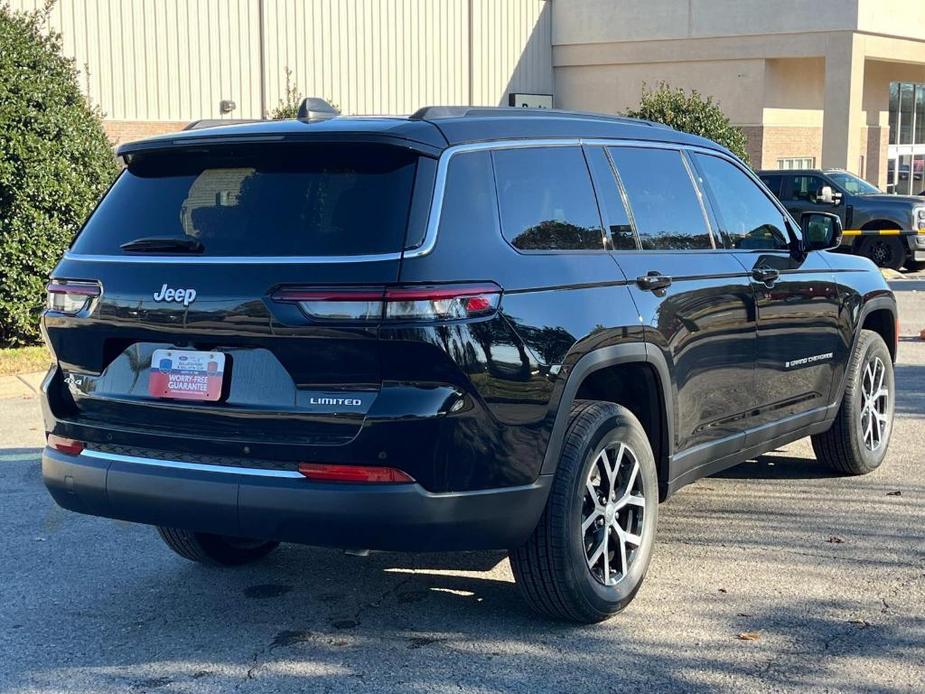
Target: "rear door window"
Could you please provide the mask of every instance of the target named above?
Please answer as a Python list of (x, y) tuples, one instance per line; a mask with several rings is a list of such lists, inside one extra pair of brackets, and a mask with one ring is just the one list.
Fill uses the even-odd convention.
[(635, 234), (633, 230), (620, 188), (613, 169), (605, 151), (602, 147), (587, 147), (585, 151), (592, 174), (599, 204), (606, 228), (610, 235), (612, 247), (616, 250), (636, 250), (637, 246)]
[(648, 250), (689, 250), (714, 248), (703, 210), (692, 180), (679, 150), (635, 147), (610, 147), (609, 151), (625, 188), (642, 248)]
[(515, 248), (525, 251), (573, 250), (603, 250), (603, 234), (601, 221), (589, 173), (582, 150), (578, 147), (557, 147), (501, 149), (493, 152), (493, 156), (503, 234)]
[(222, 147), (196, 152), (168, 152), (136, 155), (88, 221), (72, 248), (74, 253), (92, 255), (123, 254), (122, 244), (146, 238), (201, 242), (204, 256), (350, 256), (401, 252), (404, 242), (417, 160), (416, 154), (392, 147), (372, 145), (274, 145)]

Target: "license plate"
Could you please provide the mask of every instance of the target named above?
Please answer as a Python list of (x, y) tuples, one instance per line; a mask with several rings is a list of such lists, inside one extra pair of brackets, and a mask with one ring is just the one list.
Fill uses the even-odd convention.
[(221, 397), (225, 360), (225, 354), (218, 352), (158, 349), (153, 352), (148, 387), (149, 395), (159, 398), (206, 401), (216, 401)]

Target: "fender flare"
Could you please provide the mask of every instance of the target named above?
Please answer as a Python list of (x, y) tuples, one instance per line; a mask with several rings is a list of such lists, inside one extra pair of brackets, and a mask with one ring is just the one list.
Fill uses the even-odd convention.
[(667, 451), (663, 452), (670, 461), (673, 454), (674, 440), (674, 401), (671, 374), (666, 360), (660, 349), (650, 343), (644, 342), (633, 342), (599, 348), (582, 356), (570, 371), (558, 402), (554, 424), (552, 429), (541, 469), (541, 475), (551, 474), (555, 472), (564, 442), (564, 436), (568, 423), (572, 403), (581, 384), (588, 375), (598, 370), (620, 364), (643, 363), (651, 365), (655, 370), (662, 393), (662, 405), (665, 409)]
[[(864, 322), (869, 314), (876, 310), (886, 309), (891, 313), (895, 324), (898, 314), (897, 306), (894, 298), (890, 295), (873, 297), (867, 300), (862, 304), (858, 313), (858, 317), (853, 326), (853, 335), (850, 348), (847, 354), (848, 364), (853, 356), (862, 332)], [(829, 416), (835, 416), (841, 404), (845, 390), (847, 386), (848, 369), (847, 362), (841, 381), (829, 407)]]

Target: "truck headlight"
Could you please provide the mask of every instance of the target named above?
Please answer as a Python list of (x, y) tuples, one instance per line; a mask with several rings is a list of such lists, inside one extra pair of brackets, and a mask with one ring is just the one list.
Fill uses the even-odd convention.
[(915, 224), (915, 229), (925, 229), (925, 207), (916, 208), (914, 216)]

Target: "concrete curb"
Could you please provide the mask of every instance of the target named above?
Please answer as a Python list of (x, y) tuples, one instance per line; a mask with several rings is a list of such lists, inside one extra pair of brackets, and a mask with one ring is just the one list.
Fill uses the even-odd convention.
[(0, 400), (20, 398), (34, 398), (38, 396), (42, 380), (45, 375), (45, 371), (31, 373), (18, 375), (0, 376)]

